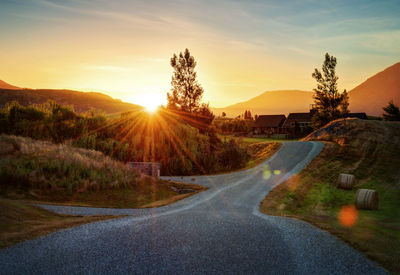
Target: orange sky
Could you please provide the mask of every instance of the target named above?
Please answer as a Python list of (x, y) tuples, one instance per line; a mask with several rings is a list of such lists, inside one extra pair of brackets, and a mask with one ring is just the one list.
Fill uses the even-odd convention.
[(311, 76), (314, 68), (321, 66), (326, 51), (338, 58), (337, 69), (340, 87), (350, 90), (373, 74), (395, 63), (400, 55), (399, 5), (394, 1), (381, 1), (378, 9), (373, 1), (366, 1), (363, 7), (354, 8), (345, 1), (330, 5), (318, 4), (309, 6), (295, 2), (285, 5), (278, 1), (251, 1), (244, 3), (233, 1), (222, 1), (217, 3), (206, 1), (179, 2), (113, 1), (109, 3), (102, 1), (60, 1), (34, 0), (28, 3), (16, 0), (0, 2), (0, 61), (0, 79), (17, 86), (33, 88), (63, 88), (105, 92), (113, 97), (134, 103), (154, 102), (165, 103), (165, 94), (169, 90), (172, 71), (168, 61), (172, 54), (184, 50), (187, 46), (198, 62), (197, 70), (199, 81), (205, 89), (204, 100), (215, 107), (221, 107), (251, 98), (266, 90), (287, 89), (311, 90), (316, 85)]

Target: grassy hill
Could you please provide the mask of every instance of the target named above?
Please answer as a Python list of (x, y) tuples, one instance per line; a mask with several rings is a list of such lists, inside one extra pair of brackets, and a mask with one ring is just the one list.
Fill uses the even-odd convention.
[[(308, 136), (305, 140), (317, 140), (326, 143), (323, 151), (302, 172), (283, 183), (271, 191), (261, 204), (261, 211), (268, 214), (290, 216), (305, 220), (334, 234), (389, 270), (396, 273), (400, 272), (400, 160), (400, 122), (370, 121), (354, 119), (334, 121)], [(375, 211), (365, 210), (359, 210), (356, 224), (350, 228), (341, 224), (338, 217), (340, 212), (345, 206), (354, 205), (355, 191), (360, 188), (373, 189), (378, 191), (380, 200), (379, 209)], [(356, 178), (356, 187), (352, 190), (344, 190), (336, 187), (336, 182), (340, 173), (347, 173), (354, 174)]]
[[(4, 198), (59, 203), (73, 205), (85, 205), (103, 207), (139, 208), (158, 201), (175, 200), (179, 194), (177, 190), (188, 187), (177, 183), (158, 180), (141, 175), (135, 170), (129, 168), (121, 162), (112, 159), (97, 151), (76, 148), (62, 144), (57, 145), (46, 141), (36, 141), (29, 138), (3, 135), (0, 138), (0, 196)], [(194, 185), (188, 189), (199, 190), (203, 188)]]
[(0, 85), (0, 107), (4, 106), (7, 102), (16, 101), (25, 106), (32, 104), (42, 104), (50, 100), (52, 100), (62, 105), (70, 105), (74, 106), (74, 110), (79, 113), (87, 111), (92, 108), (100, 109), (109, 114), (143, 109), (141, 106), (124, 102), (111, 98), (111, 97), (101, 93), (91, 92), (84, 92), (69, 90), (62, 90), (40, 89), (36, 90), (32, 89), (2, 89)]

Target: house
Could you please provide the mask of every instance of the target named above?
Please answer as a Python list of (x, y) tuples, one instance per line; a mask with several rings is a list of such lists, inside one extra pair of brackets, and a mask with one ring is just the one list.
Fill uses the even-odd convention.
[(368, 118), (365, 112), (361, 112), (363, 113), (348, 113), (343, 115), (343, 118), (357, 118), (365, 120), (369, 119)]
[(282, 131), (282, 126), (286, 120), (286, 116), (284, 115), (260, 115), (256, 120), (253, 127), (253, 133), (256, 134), (264, 134), (269, 136), (273, 134), (280, 134)]
[(312, 113), (309, 112), (305, 113), (290, 113), (284, 123), (283, 126), (284, 131), (290, 136), (295, 138), (299, 137), (304, 136), (310, 132), (311, 132), (311, 114)]

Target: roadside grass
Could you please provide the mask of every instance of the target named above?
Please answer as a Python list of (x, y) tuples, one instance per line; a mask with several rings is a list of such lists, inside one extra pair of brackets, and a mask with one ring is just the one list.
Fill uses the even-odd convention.
[(96, 151), (77, 148), (66, 145), (57, 145), (44, 141), (38, 141), (27, 138), (1, 135), (0, 140), (0, 197), (12, 199), (35, 201), (40, 202), (104, 207), (138, 208), (159, 201), (175, 201), (180, 189), (192, 189), (194, 193), (205, 189), (200, 186), (192, 184), (188, 186), (183, 184), (158, 180), (142, 175), (135, 170)]
[(211, 174), (213, 175), (218, 175), (230, 173), (240, 171), (246, 170), (254, 167), (268, 159), (273, 155), (281, 148), (282, 144), (281, 142), (262, 142), (258, 143), (242, 144), (242, 145), (247, 151), (249, 155), (249, 159), (244, 167), (227, 171), (222, 171)]
[(281, 142), (262, 142), (260, 143), (254, 143), (247, 145), (247, 149), (251, 157), (246, 166), (245, 169), (248, 169), (256, 166), (264, 161), (268, 159), (273, 155), (281, 148), (282, 144)]
[(61, 229), (63, 229), (96, 221), (104, 220), (121, 217), (123, 216), (77, 216), (61, 215), (50, 212), (35, 206), (27, 205), (18, 201), (5, 199), (0, 199), (0, 249), (8, 247), (20, 242), (33, 239)]
[[(332, 233), (387, 269), (395, 273), (400, 273), (400, 127), (400, 123), (377, 121), (348, 120), (326, 128), (329, 129), (321, 134), (308, 136), (307, 140), (319, 140), (325, 142), (325, 146), (322, 152), (301, 172), (275, 188), (267, 196), (260, 205), (260, 210), (265, 214), (295, 217), (306, 221)], [(355, 193), (358, 188), (376, 189), (379, 194), (379, 210), (374, 211), (366, 210), (358, 210), (356, 223), (350, 227), (346, 227), (339, 219), (339, 214), (343, 207), (354, 204)], [(335, 187), (339, 173), (350, 173), (356, 176), (356, 187), (352, 190), (345, 190)]]

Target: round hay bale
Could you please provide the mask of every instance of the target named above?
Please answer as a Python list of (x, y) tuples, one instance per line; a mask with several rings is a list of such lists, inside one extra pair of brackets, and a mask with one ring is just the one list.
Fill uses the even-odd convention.
[(375, 190), (367, 189), (358, 189), (356, 193), (355, 200), (355, 206), (359, 209), (367, 209), (371, 210), (378, 209), (379, 199), (378, 194)]
[(354, 185), (355, 181), (355, 179), (354, 175), (350, 174), (340, 174), (338, 180), (338, 187), (345, 189), (352, 189)]

